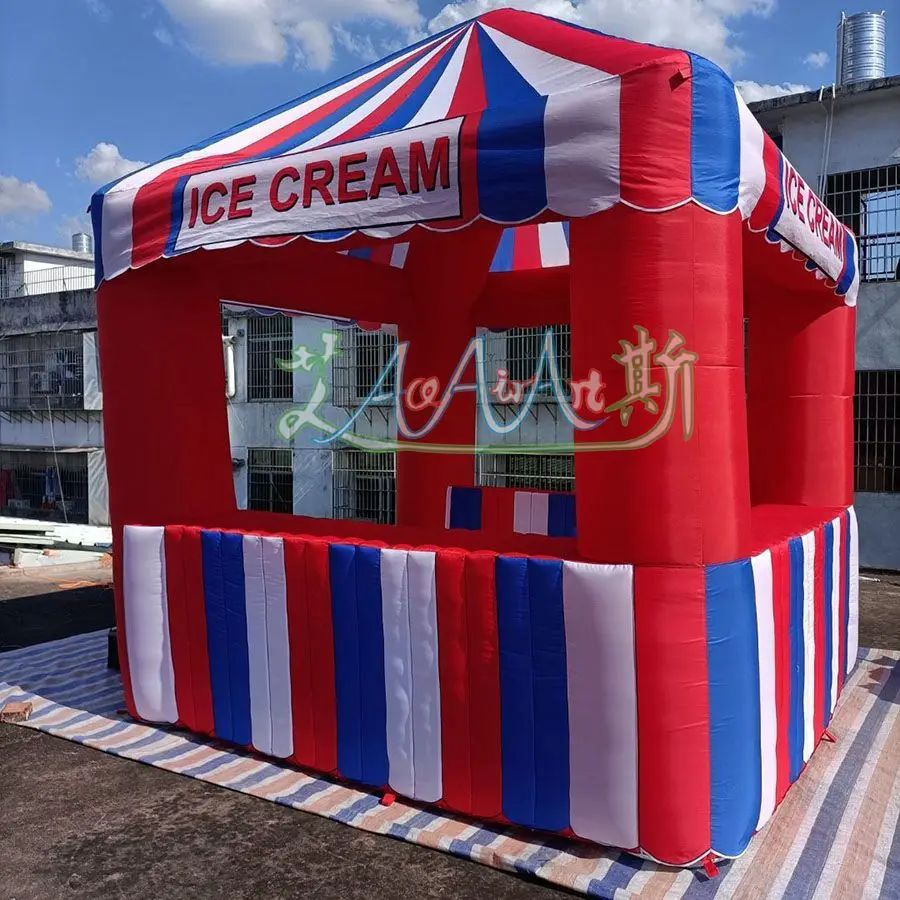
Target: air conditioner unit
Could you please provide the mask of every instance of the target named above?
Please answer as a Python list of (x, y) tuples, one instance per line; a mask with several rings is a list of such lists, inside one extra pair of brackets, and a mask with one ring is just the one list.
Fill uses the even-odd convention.
[(50, 392), (50, 373), (46, 371), (38, 371), (30, 373), (30, 390), (32, 394), (46, 394)]

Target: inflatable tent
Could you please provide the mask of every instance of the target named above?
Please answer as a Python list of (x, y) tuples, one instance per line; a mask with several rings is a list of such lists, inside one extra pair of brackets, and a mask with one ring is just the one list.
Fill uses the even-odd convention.
[[(852, 503), (852, 403), (857, 275), (855, 241), (763, 132), (722, 70), (694, 54), (630, 42), (533, 14), (497, 9), (108, 185), (92, 198), (120, 656), (128, 710), (142, 720), (173, 723), (372, 788), (470, 816), (582, 838), (678, 865), (740, 854), (796, 781), (826, 729), (857, 650), (858, 538)], [(570, 323), (573, 385), (597, 400), (575, 432), (575, 495), (474, 486), (476, 396), (457, 393), (425, 440), (408, 440), (398, 458), (396, 526), (241, 510), (236, 506), (223, 387), (221, 300), (397, 325), (407, 350), (401, 388), (431, 377), (446, 386), (477, 329)], [(431, 413), (406, 411), (413, 433)]]

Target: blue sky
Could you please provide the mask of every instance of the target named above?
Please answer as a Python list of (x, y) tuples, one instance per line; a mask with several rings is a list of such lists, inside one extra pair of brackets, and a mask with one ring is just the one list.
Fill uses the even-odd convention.
[[(751, 98), (804, 86), (818, 87), (833, 80), (835, 27), (841, 7), (849, 13), (864, 9), (834, 0), (517, 0), (512, 5), (491, 0), (203, 0), (9, 0), (3, 4), (0, 56), (0, 241), (17, 239), (67, 246), (95, 187), (142, 161), (150, 161), (314, 88), (422, 34), (493, 6), (516, 5), (573, 19), (616, 34), (698, 50), (726, 67)], [(900, 11), (888, 21), (888, 74), (900, 72)]]

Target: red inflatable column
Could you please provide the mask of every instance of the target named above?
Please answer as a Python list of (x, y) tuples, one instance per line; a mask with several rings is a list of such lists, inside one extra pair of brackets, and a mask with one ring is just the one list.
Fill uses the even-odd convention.
[(844, 305), (841, 298), (830, 298), (818, 284), (815, 291), (775, 292), (748, 285), (748, 404), (753, 504), (779, 504), (824, 507), (845, 507), (853, 503), (853, 416), (855, 309)]
[[(607, 406), (605, 423), (590, 431), (576, 431), (576, 488), (579, 549), (587, 558), (603, 562), (663, 566), (699, 565), (734, 560), (749, 554), (749, 484), (743, 360), (741, 220), (737, 214), (719, 216), (691, 204), (665, 213), (643, 213), (623, 206), (570, 224), (573, 379), (590, 379), (591, 369), (601, 372)], [(592, 449), (598, 442), (618, 449)]]
[[(399, 326), (399, 340), (408, 342), (404, 374), (404, 390), (417, 378), (439, 378), (441, 396), (476, 329), (475, 307), (484, 286), (499, 236), (496, 227), (472, 226), (459, 233), (445, 234), (424, 232), (417, 235), (410, 249), (405, 268), (412, 297), (412, 315)], [(474, 480), (474, 457), (471, 452), (451, 453), (428, 453), (401, 450), (397, 457), (397, 525), (444, 528), (447, 486), (472, 485)], [(474, 445), (476, 436), (475, 393), (463, 393), (456, 396), (436, 426), (420, 441), (464, 447)], [(404, 408), (408, 425), (414, 430), (422, 428), (434, 412), (432, 406), (419, 411)], [(469, 366), (466, 381), (473, 377), (474, 367)]]

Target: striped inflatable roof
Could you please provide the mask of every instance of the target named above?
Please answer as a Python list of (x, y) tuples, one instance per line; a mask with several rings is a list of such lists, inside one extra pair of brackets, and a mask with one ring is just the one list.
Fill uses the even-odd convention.
[(695, 54), (628, 41), (531, 13), (501, 8), (457, 25), (315, 91), (137, 171), (95, 193), (92, 203), (98, 281), (198, 247), (227, 247), (247, 240), (276, 246), (299, 235), (318, 241), (342, 241), (360, 234), (393, 242), (415, 226), (438, 230), (458, 229), (482, 218), (503, 225), (585, 217), (621, 203), (652, 213), (692, 202), (722, 216), (738, 210), (750, 227), (797, 250), (852, 305), (858, 286), (855, 239), (814, 194), (758, 124), (724, 71)]

